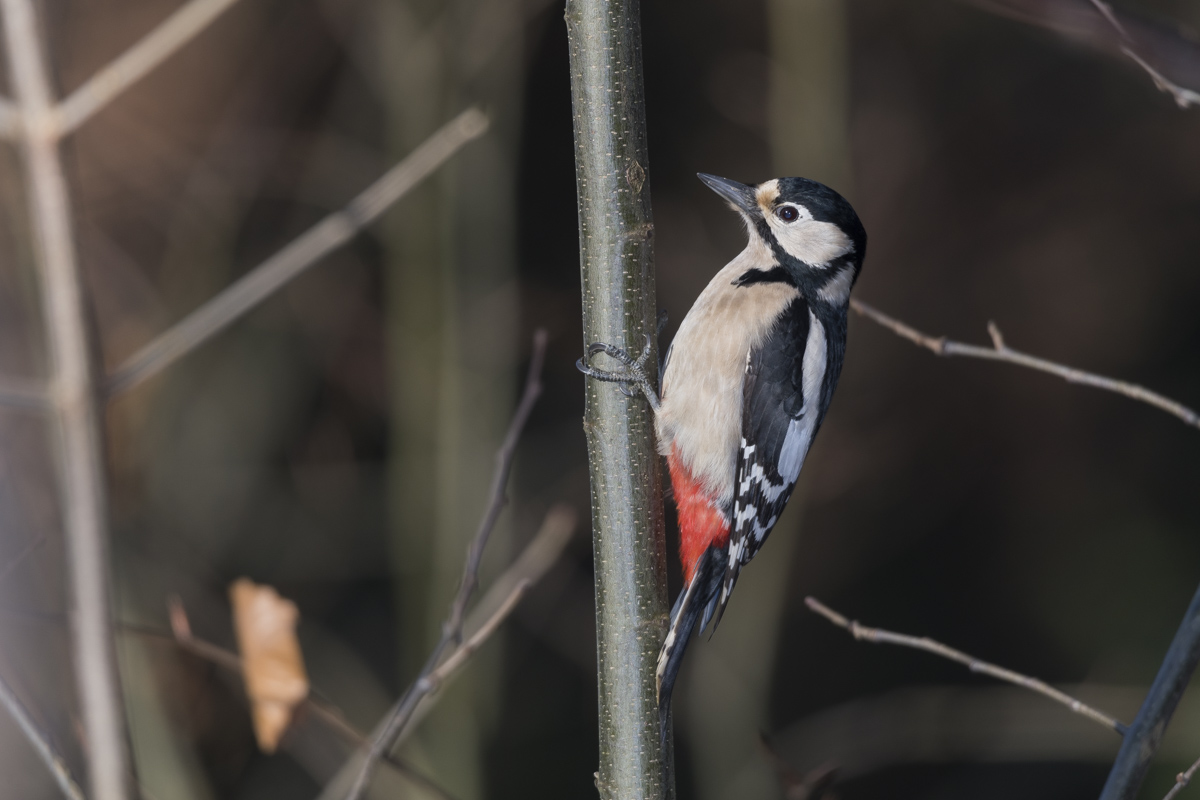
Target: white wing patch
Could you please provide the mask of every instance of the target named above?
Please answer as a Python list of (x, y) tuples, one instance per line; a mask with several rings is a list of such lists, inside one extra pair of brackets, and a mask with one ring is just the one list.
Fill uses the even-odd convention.
[(817, 415), (812, 413), (820, 400), (819, 396), (824, 380), (827, 364), (827, 339), (823, 325), (809, 309), (810, 324), (802, 366), (803, 404), (802, 418), (808, 418), (810, 427), (815, 427)]

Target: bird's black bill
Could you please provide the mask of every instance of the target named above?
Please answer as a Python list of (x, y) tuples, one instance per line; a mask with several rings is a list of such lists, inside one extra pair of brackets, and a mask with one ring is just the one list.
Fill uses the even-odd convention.
[(754, 187), (739, 183), (725, 178), (703, 173), (698, 173), (699, 179), (715, 192), (724, 198), (738, 210), (745, 212), (749, 212), (755, 209), (757, 204)]

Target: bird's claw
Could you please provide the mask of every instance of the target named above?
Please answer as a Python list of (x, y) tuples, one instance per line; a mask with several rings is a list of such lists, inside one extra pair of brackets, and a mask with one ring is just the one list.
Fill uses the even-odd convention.
[[(588, 346), (585, 358), (577, 360), (576, 366), (584, 374), (601, 381), (618, 383), (620, 391), (629, 398), (635, 396), (639, 391), (646, 396), (652, 408), (657, 411), (659, 407), (659, 399), (645, 372), (645, 365), (651, 356), (653, 341), (650, 336), (645, 335), (646, 344), (641, 355), (635, 358), (626, 351), (613, 345), (601, 342), (594, 342)], [(627, 368), (623, 371), (609, 371), (592, 367), (588, 362), (598, 353), (603, 353), (622, 363)]]
[(644, 371), (644, 367), (651, 354), (652, 348), (652, 338), (648, 333), (645, 337), (645, 344), (642, 354), (635, 359), (626, 351), (613, 345), (601, 342), (595, 342), (589, 345), (587, 352), (589, 361), (592, 356), (602, 352), (619, 361), (630, 369), (631, 373)]

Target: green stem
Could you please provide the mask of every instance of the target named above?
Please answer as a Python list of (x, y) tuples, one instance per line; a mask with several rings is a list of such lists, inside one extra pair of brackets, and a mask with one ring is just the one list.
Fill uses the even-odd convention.
[[(660, 462), (655, 448), (652, 411), (643, 396), (625, 397), (615, 385), (587, 380), (584, 426), (588, 442), (592, 492), (599, 686), (600, 760), (596, 781), (602, 799), (655, 800), (675, 795), (660, 747), (655, 681), (656, 658), (667, 626), (666, 574)], [(655, 331), (655, 295), (639, 12), (638, 0), (568, 0), (566, 13), (570, 50), (580, 228), (584, 345), (601, 340), (638, 354)]]

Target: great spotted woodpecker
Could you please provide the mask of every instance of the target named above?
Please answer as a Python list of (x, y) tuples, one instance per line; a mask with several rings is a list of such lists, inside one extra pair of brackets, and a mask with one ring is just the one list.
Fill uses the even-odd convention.
[[(867, 235), (855, 211), (841, 195), (819, 183), (802, 178), (777, 178), (753, 187), (702, 173), (698, 177), (739, 212), (750, 238), (746, 249), (715, 275), (684, 319), (666, 356), (659, 400), (645, 369), (649, 346), (638, 360), (612, 345), (594, 343), (578, 367), (593, 378), (621, 383), (624, 391), (642, 390), (655, 412), (658, 447), (668, 463), (678, 515), (685, 586), (675, 604), (657, 665), (658, 699), (665, 737), (671, 694), (687, 643), (698, 621), (702, 630), (719, 622), (742, 567), (758, 553), (790, 497), (811, 444), (829, 406), (844, 360), (849, 296), (863, 263)], [(589, 366), (591, 358), (601, 351), (619, 360), (625, 369), (611, 372)]]

